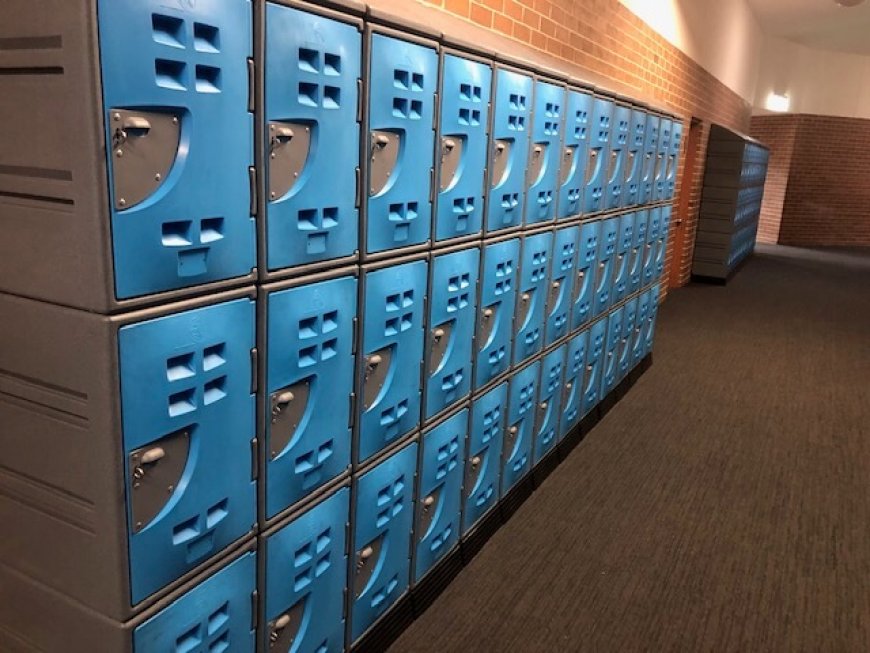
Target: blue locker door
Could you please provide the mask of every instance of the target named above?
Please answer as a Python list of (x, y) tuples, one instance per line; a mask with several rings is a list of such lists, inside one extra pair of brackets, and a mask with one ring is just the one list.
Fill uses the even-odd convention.
[(358, 461), (363, 462), (391, 443), (415, 429), (419, 423), (422, 384), (423, 332), (425, 297), (428, 265), (424, 260), (389, 267), (366, 273), (364, 295), (362, 370), (362, 385), (359, 401), (361, 408), (358, 438)]
[(516, 304), (520, 250), (519, 238), (487, 245), (484, 249), (480, 289), (478, 328), (476, 336), (477, 355), (474, 361), (475, 371), (475, 389), (479, 389), (509, 369), (511, 362), (511, 350), (513, 330), (513, 318)]
[(371, 35), (368, 87), (368, 194), (366, 218), (366, 252), (370, 254), (425, 243), (430, 239), (432, 216), (431, 187), (434, 151), (434, 100), (437, 88), (438, 56), (436, 49), (375, 33)]
[(637, 322), (638, 298), (635, 297), (625, 303), (623, 314), (622, 334), (619, 346), (618, 359), (618, 380), (622, 380), (633, 367), (633, 342), (635, 329)]
[(459, 543), (464, 454), (469, 420), (469, 412), (467, 407), (424, 434), (421, 441), (420, 479), (416, 507), (414, 582), (418, 582), (449, 552)]
[(670, 149), (668, 159), (666, 175), (666, 187), (664, 199), (673, 199), (675, 192), (675, 186), (682, 140), (683, 124), (679, 119), (672, 120), (670, 142)]
[(254, 603), (252, 599), (256, 591), (256, 553), (248, 552), (178, 598), (134, 629), (132, 636), (134, 650), (138, 653), (162, 653), (168, 651), (210, 652), (225, 651), (252, 653), (256, 650), (253, 607)]
[(547, 292), (547, 278), (553, 245), (553, 236), (552, 231), (523, 237), (519, 283), (516, 312), (513, 362), (515, 366), (542, 350), (544, 337), (545, 307)]
[(560, 153), (563, 115), (565, 99), (565, 87), (540, 81), (535, 82), (532, 140), (528, 164), (528, 190), (526, 198), (525, 224), (535, 224), (554, 220), (556, 203), (559, 180)]
[(593, 109), (591, 122), (585, 185), (583, 196), (583, 212), (588, 214), (603, 211), (605, 206), (605, 191), (607, 182), (608, 162), (610, 157), (611, 123), (614, 106), (613, 101), (600, 97), (595, 97), (593, 101)]
[(248, 60), (252, 55), (252, 12), (250, 0), (204, 0), (194, 7), (174, 8), (159, 0), (98, 0), (102, 88), (105, 113), (105, 138), (109, 183), (116, 297), (125, 299), (249, 274), (255, 266), (255, 224), (251, 208), (249, 169), (253, 164), (253, 115), (248, 110)]
[(553, 255), (551, 260), (546, 313), (545, 334), (545, 346), (549, 346), (569, 333), (574, 294), (573, 289), (576, 275), (578, 238), (580, 231), (578, 227), (558, 229), (554, 235)]
[(474, 526), (498, 502), (502, 454), (508, 398), (508, 384), (505, 382), (495, 387), (484, 395), (473, 401), (470, 430), (468, 440), (468, 456), (465, 466), (462, 517), (462, 535), (465, 536)]
[(509, 387), (507, 428), (504, 435), (501, 497), (504, 497), (531, 468), (532, 444), (534, 433), (537, 399), (541, 365), (540, 361), (536, 361), (511, 377)]
[(580, 328), (592, 318), (592, 310), (595, 294), (595, 280), (597, 272), (597, 262), (600, 221), (583, 223), (580, 227), (578, 249), (576, 278), (574, 284), (574, 297), (572, 310), (571, 327), (572, 331)]
[(629, 288), (628, 293), (632, 294), (636, 292), (641, 288), (643, 280), (644, 258), (646, 253), (647, 241), (648, 210), (646, 209), (636, 211), (633, 215), (635, 220), (633, 231), (633, 238), (631, 254), (629, 265)]
[(347, 528), (350, 512), (350, 489), (344, 488), (310, 508), (264, 540), (261, 550), (265, 558), (265, 623), (261, 633), (265, 651), (271, 647), (283, 651), (343, 651), (345, 630), (344, 603), (347, 575)]
[(656, 166), (654, 192), (654, 200), (659, 201), (666, 198), (667, 182), (667, 164), (671, 149), (671, 132), (673, 123), (670, 119), (662, 117), (660, 120), (658, 145), (656, 159)]
[(483, 194), (485, 169), (487, 164), (487, 136), (492, 78), (492, 70), (489, 65), (444, 53), (442, 60), (442, 83), (440, 91), (440, 138), (439, 192), (435, 225), (435, 241), (441, 241), (480, 233), (482, 228), (484, 199)]
[(597, 317), (607, 311), (612, 302), (612, 295), (613, 273), (620, 221), (620, 217), (614, 217), (602, 221), (599, 233), (597, 263), (593, 304), (593, 317)]
[(607, 331), (606, 335), (603, 370), (601, 382), (601, 398), (605, 397), (615, 387), (619, 374), (618, 358), (620, 345), (622, 338), (623, 318), (624, 308), (620, 307), (611, 311), (607, 320)]
[(672, 205), (668, 204), (660, 207), (660, 216), (658, 228), (658, 236), (655, 250), (654, 279), (659, 280), (662, 276), (666, 258), (666, 254), (672, 211)]
[(477, 278), (480, 262), (480, 250), (476, 247), (438, 256), (433, 259), (429, 295), (429, 327), (426, 362), (426, 391), (425, 418), (430, 418), (467, 396), (471, 389), (473, 340), (475, 324)]
[(559, 438), (559, 432), (561, 412), (561, 406), (565, 373), (565, 358), (567, 346), (563, 345), (543, 356), (541, 363), (541, 378), (539, 388), (539, 394), (536, 407), (535, 431), (533, 449), (533, 467), (553, 450)]
[(354, 390), (355, 321), (357, 310), (357, 278), (349, 276), (269, 293), (266, 300), (267, 320), (267, 383), (268, 401), (266, 407), (266, 517), (271, 518), (349, 468), (351, 460), (351, 410), (350, 397)]
[(646, 290), (638, 296), (638, 305), (635, 319), (635, 323), (632, 346), (632, 355), (633, 359), (632, 364), (635, 366), (644, 358), (645, 354), (644, 348), (645, 344), (644, 335), (646, 322), (649, 312), (651, 294), (650, 290)]
[(565, 378), (559, 432), (559, 440), (563, 438), (579, 423), (581, 416), (583, 393), (582, 387), (586, 362), (586, 351), (588, 343), (589, 332), (584, 330), (572, 338), (567, 344), (565, 368)]
[(654, 207), (649, 209), (648, 213), (647, 234), (647, 240), (644, 252), (644, 256), (642, 285), (646, 286), (654, 281), (656, 250), (660, 231), (661, 217), (661, 207)]
[(607, 183), (605, 193), (604, 208), (609, 210), (619, 208), (622, 204), (625, 185), (625, 168), (631, 128), (631, 107), (617, 103), (614, 107), (612, 126), (610, 155), (608, 165)]
[(630, 283), (630, 268), (632, 256), (634, 224), (635, 220), (633, 212), (621, 216), (620, 221), (614, 266), (612, 298), (612, 303), (617, 303), (621, 301), (628, 295)]
[(643, 337), (644, 341), (643, 346), (643, 355), (645, 356), (651, 353), (653, 348), (656, 321), (658, 309), (659, 297), (659, 286), (657, 285), (651, 288), (649, 292), (649, 301)]
[(582, 207), (582, 198), (588, 160), (589, 122), (592, 111), (592, 94), (575, 90), (568, 90), (566, 100), (567, 104), (565, 133), (564, 131), (562, 158), (560, 169), (560, 187), (557, 200), (558, 204), (557, 215), (559, 219), (572, 217), (580, 214)]
[(629, 137), (625, 168), (625, 182), (623, 194), (623, 206), (633, 206), (639, 203), (643, 166), (643, 153), (647, 120), (647, 112), (636, 107), (631, 110)]
[(653, 114), (648, 114), (646, 121), (642, 159), (642, 168), (638, 200), (640, 204), (645, 204), (655, 200), (655, 179), (659, 137), (660, 117)]
[[(254, 347), (254, 301), (240, 299), (123, 326), (118, 333), (124, 461), (127, 501), (131, 604), (135, 605), (250, 531), (256, 522), (256, 491), (251, 469), (251, 442), (255, 435), (254, 396), (252, 392), (251, 351)], [(174, 480), (167, 491), (166, 478)]]
[(354, 555), (351, 564), (350, 589), (352, 593), (351, 624), (351, 641), (355, 642), (406, 592), (410, 581), (411, 533), (414, 519), (413, 500), (417, 460), (417, 443), (413, 442), (359, 477), (354, 497)]
[(587, 346), (587, 354), (582, 387), (583, 388), (581, 418), (589, 413), (598, 403), (600, 399), (601, 380), (603, 371), (604, 355), (607, 327), (607, 319), (603, 318), (592, 324), (589, 330), (589, 338)]
[(359, 212), (356, 202), (359, 164), (358, 81), (361, 75), (362, 38), (358, 27), (296, 9), (268, 3), (266, 7), (266, 52), (265, 75), (267, 163), (267, 268), (273, 270), (350, 256), (357, 252)]
[(495, 89), (489, 169), (489, 187), (486, 208), (486, 231), (491, 232), (518, 226), (522, 223), (522, 213), (525, 200), (525, 178), (528, 158), (533, 82), (530, 76), (499, 68), (496, 72)]

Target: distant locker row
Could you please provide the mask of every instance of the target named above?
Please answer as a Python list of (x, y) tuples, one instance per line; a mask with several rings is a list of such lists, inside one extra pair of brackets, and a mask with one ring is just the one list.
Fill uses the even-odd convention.
[[(266, 280), (448, 244), (452, 242), (673, 199), (683, 123), (641, 105), (540, 72), (482, 58), (351, 16), (297, 3), (208, 0), (181, 12), (157, 0), (95, 0), (98, 36), (91, 56), (98, 58), (99, 120), (100, 147), (57, 152), (76, 181), (32, 188), (16, 210), (33, 213), (17, 227), (0, 288), (8, 292), (107, 313), (124, 308), (256, 278)], [(37, 84), (17, 85), (8, 92), (40, 112), (63, 111), (62, 102), (47, 101), (63, 77), (43, 76)], [(48, 268), (33, 276), (14, 264), (17, 249), (29, 251), (28, 243), (60, 248)], [(47, 234), (46, 210), (59, 208), (75, 215)], [(66, 139), (72, 117), (43, 115), (40, 129), (62, 125)], [(88, 283), (70, 283), (86, 259), (106, 262), (80, 271)], [(107, 179), (85, 189), (95, 170)], [(80, 158), (104, 148), (105, 160)], [(35, 154), (22, 147), (22, 166)], [(93, 204), (71, 197), (81, 190)], [(70, 257), (71, 247), (87, 256)]]

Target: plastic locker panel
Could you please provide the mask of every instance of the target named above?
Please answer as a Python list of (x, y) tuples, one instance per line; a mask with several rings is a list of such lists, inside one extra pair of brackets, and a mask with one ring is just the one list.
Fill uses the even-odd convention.
[(666, 252), (668, 244), (669, 231), (672, 213), (672, 205), (668, 204), (660, 207), (660, 215), (658, 232), (658, 236), (655, 247), (654, 271), (653, 275), (655, 280), (661, 279), (663, 273), (666, 257)]
[(253, 161), (253, 114), (249, 111), (248, 60), (252, 55), (252, 12), (250, 0), (210, 0), (176, 9), (158, 0), (99, 0), (98, 7), (102, 86), (116, 294), (119, 300), (250, 274), (255, 265), (255, 234), (249, 173)]
[(252, 390), (252, 350), (254, 346), (254, 301), (240, 299), (168, 315), (121, 327), (118, 334), (124, 464), (126, 483), (131, 600), (134, 605), (200, 564), (251, 530), (256, 521), (256, 488), (252, 473), (252, 441), (255, 436), (255, 400)]
[(604, 208), (608, 210), (619, 208), (622, 204), (625, 185), (625, 169), (631, 129), (631, 107), (621, 104), (615, 104), (613, 112), (610, 153), (608, 163), (607, 182), (605, 192)]
[(602, 318), (590, 326), (587, 347), (586, 365), (584, 369), (581, 418), (590, 412), (598, 403), (600, 399), (601, 381), (603, 374), (605, 344), (607, 332), (607, 318)]
[(569, 89), (566, 96), (566, 122), (563, 139), (562, 158), (560, 169), (560, 186), (557, 200), (558, 204), (557, 219), (569, 218), (580, 214), (582, 210), (582, 201), (588, 158), (589, 129), (593, 98), (590, 93)]
[(545, 346), (549, 346), (568, 334), (571, 324), (571, 315), (574, 295), (573, 290), (577, 267), (577, 251), (580, 229), (575, 226), (556, 230), (554, 234), (553, 254), (551, 258), (546, 311), (545, 334)]
[(606, 205), (605, 194), (609, 166), (611, 135), (611, 123), (613, 115), (614, 103), (609, 99), (596, 96), (593, 100), (592, 120), (590, 126), (590, 130), (585, 184), (583, 195), (583, 212), (588, 214), (603, 211)]
[(414, 441), (357, 478), (354, 499), (354, 554), (351, 566), (350, 589), (352, 593), (351, 622), (351, 640), (355, 643), (407, 590), (410, 582), (411, 560), (411, 535), (414, 518), (413, 506), (418, 444)]
[(598, 243), (597, 268), (596, 269), (593, 310), (593, 318), (605, 313), (612, 303), (612, 294), (613, 274), (620, 221), (618, 216), (601, 221)]
[(655, 201), (655, 180), (657, 163), (659, 132), (661, 117), (654, 114), (647, 114), (642, 159), (643, 159), (638, 201), (639, 205)]
[(620, 306), (609, 313), (607, 321), (607, 330), (605, 343), (604, 360), (601, 382), (601, 398), (605, 397), (614, 389), (619, 377), (618, 357), (623, 333), (623, 318), (624, 308)]
[(513, 364), (517, 365), (542, 350), (544, 341), (545, 307), (547, 297), (547, 280), (553, 245), (553, 235), (550, 231), (523, 237), (515, 325)]
[(572, 331), (576, 330), (588, 323), (592, 316), (592, 310), (595, 294), (595, 282), (597, 271), (598, 243), (601, 225), (600, 221), (581, 223), (579, 233), (576, 276), (574, 284), (574, 297), (572, 309), (571, 326)]
[(565, 360), (567, 345), (563, 345), (544, 355), (541, 361), (541, 378), (539, 388), (539, 394), (536, 406), (535, 433), (533, 447), (533, 466), (547, 456), (554, 448), (559, 439), (562, 395), (565, 373)]
[(647, 241), (644, 252), (644, 259), (642, 284), (645, 286), (650, 284), (654, 280), (655, 272), (655, 261), (661, 222), (661, 211), (662, 207), (653, 207), (648, 210), (647, 236)]
[(491, 150), (488, 171), (490, 181), (486, 206), (486, 231), (491, 232), (519, 226), (522, 222), (522, 214), (525, 201), (526, 170), (528, 161), (533, 82), (530, 76), (502, 68), (497, 68), (491, 137)]
[(423, 332), (425, 298), (428, 265), (426, 261), (414, 261), (364, 273), (364, 286), (361, 391), (358, 395), (361, 413), (358, 429), (358, 462), (365, 461), (388, 445), (409, 433), (419, 425), (422, 388)]
[(265, 477), (265, 512), (267, 519), (272, 517), (347, 470), (351, 464), (352, 416), (350, 396), (354, 393), (355, 345), (355, 323), (357, 311), (357, 279), (351, 275), (268, 293), (266, 301), (266, 391), (265, 438), (266, 454)]
[(429, 315), (425, 367), (425, 418), (429, 419), (469, 395), (472, 381), (472, 359), (475, 322), (477, 280), (480, 262), (480, 250), (476, 247), (437, 256), (432, 260), (431, 281), (428, 296)]
[(615, 256), (613, 276), (612, 303), (615, 304), (622, 301), (629, 294), (630, 278), (630, 267), (632, 259), (634, 223), (635, 219), (633, 213), (627, 213), (620, 217), (618, 237)]
[(256, 553), (247, 552), (178, 598), (134, 629), (132, 637), (134, 650), (138, 653), (162, 653), (166, 651), (214, 652), (229, 651), (244, 653), (253, 653), (256, 649), (253, 608), (256, 589)]
[(583, 389), (584, 373), (586, 362), (586, 350), (588, 345), (589, 331), (584, 330), (571, 338), (566, 345), (565, 376), (563, 391), (559, 432), (559, 440), (563, 439), (580, 421), (583, 399)]
[(667, 168), (665, 176), (666, 183), (664, 200), (674, 199), (676, 179), (678, 171), (679, 157), (681, 148), (683, 128), (682, 120), (677, 119), (673, 119), (671, 126), (670, 147), (668, 155)]
[(462, 518), (462, 536), (466, 535), (488, 511), (498, 503), (503, 443), (507, 416), (508, 383), (504, 382), (473, 401), (468, 442), (468, 455), (465, 465)]
[(618, 380), (622, 380), (632, 368), (634, 360), (633, 353), (633, 341), (635, 329), (637, 323), (638, 299), (639, 298), (635, 297), (625, 302), (623, 309), (623, 317), (622, 332), (618, 354)]
[(511, 356), (513, 329), (513, 318), (516, 304), (520, 256), (520, 240), (515, 238), (510, 240), (489, 244), (484, 247), (480, 291), (478, 323), (476, 338), (477, 355), (474, 361), (475, 371), (475, 389), (479, 389), (508, 370), (511, 364)]
[(465, 408), (423, 434), (421, 441), (420, 478), (416, 506), (414, 581), (418, 582), (449, 552), (458, 544), (461, 526), (460, 522), (465, 448), (469, 422), (469, 410)]
[(434, 48), (373, 32), (370, 37), (368, 84), (368, 115), (367, 194), (365, 250), (367, 254), (424, 244), (430, 240), (432, 221), (432, 185), (434, 152), (434, 108), (438, 74), (438, 54)]
[(359, 166), (358, 81), (361, 76), (362, 35), (358, 26), (269, 2), (266, 6), (265, 64), (266, 136), (268, 155), (265, 159), (267, 180), (266, 260), (269, 271), (352, 256), (358, 251), (359, 210), (356, 203)]
[(538, 392), (541, 364), (539, 359), (513, 374), (509, 384), (507, 428), (504, 435), (501, 492), (501, 497), (506, 496), (516, 483), (530, 471)]
[(631, 254), (629, 265), (629, 288), (628, 293), (632, 294), (638, 291), (643, 284), (643, 276), (644, 264), (647, 248), (647, 231), (649, 215), (647, 208), (634, 212), (634, 219), (633, 238)]
[(646, 290), (638, 296), (638, 304), (636, 313), (632, 347), (632, 355), (633, 359), (632, 364), (635, 366), (641, 362), (645, 355), (645, 327), (647, 318), (649, 314), (651, 295), (650, 290)]
[(629, 136), (626, 157), (623, 196), (623, 206), (633, 206), (639, 203), (644, 160), (643, 155), (646, 127), (648, 116), (647, 112), (637, 107), (633, 107), (631, 111)]
[(564, 86), (536, 80), (535, 85), (530, 152), (529, 156), (525, 215), (524, 224), (534, 224), (552, 221), (556, 214), (556, 204), (559, 182), (560, 151), (565, 100), (565, 90)]
[(442, 77), (440, 93), (439, 121), (440, 137), (439, 190), (434, 231), (437, 242), (481, 233), (483, 219), (485, 171), (486, 169), (490, 97), (492, 84), (492, 67), (488, 64), (445, 53), (442, 58)]
[(644, 329), (643, 356), (651, 354), (653, 349), (655, 330), (659, 300), (659, 286), (657, 285), (651, 288), (649, 292), (649, 302)]
[(671, 151), (671, 139), (673, 122), (670, 118), (661, 117), (659, 125), (659, 133), (658, 146), (656, 156), (656, 166), (654, 190), (654, 201), (658, 201), (666, 199), (668, 158)]
[(261, 541), (261, 554), (265, 559), (264, 587), (265, 617), (261, 635), (265, 650), (294, 651), (343, 651), (345, 630), (344, 603), (347, 578), (347, 534), (350, 512), (350, 489), (345, 487), (316, 504)]

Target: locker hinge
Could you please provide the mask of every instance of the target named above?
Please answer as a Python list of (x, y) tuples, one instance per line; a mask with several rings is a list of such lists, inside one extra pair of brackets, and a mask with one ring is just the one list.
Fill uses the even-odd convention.
[(255, 99), (255, 76), (256, 70), (253, 58), (247, 58), (248, 80), (248, 111), (254, 113), (256, 104)]
[(430, 168), (429, 175), (430, 192), (429, 193), (429, 202), (434, 204), (435, 196), (435, 173), (434, 168)]
[(251, 440), (251, 480), (257, 480), (259, 475), (259, 443), (256, 437)]
[(249, 214), (253, 216), (257, 216), (258, 197), (257, 186), (257, 172), (255, 166), (249, 166), (250, 201)]
[(356, 188), (355, 191), (355, 208), (359, 209), (361, 206), (362, 186), (361, 168), (356, 166), (355, 171)]
[(342, 591), (343, 592), (342, 611), (342, 617), (345, 622), (348, 617), (348, 609), (349, 595), (348, 588), (344, 587)]
[(348, 397), (349, 403), (349, 412), (348, 427), (350, 430), (353, 426), (355, 414), (356, 396), (354, 392), (351, 392)]
[(258, 390), (258, 380), (259, 372), (258, 370), (259, 366), (258, 349), (255, 347), (250, 350), (251, 372), (251, 393), (256, 394)]
[(438, 118), (440, 111), (438, 110), (439, 104), (439, 94), (437, 91), (433, 94), (433, 98), (435, 110), (433, 112), (432, 129), (437, 132), (438, 126)]
[(259, 595), (257, 590), (254, 590), (251, 594), (251, 610), (252, 608), (251, 630), (255, 629), (259, 620), (258, 618), (259, 614)]
[(352, 332), (353, 338), (352, 353), (355, 355), (357, 352), (357, 348), (359, 333), (359, 322), (358, 317), (354, 316), (352, 319)]
[(357, 99), (356, 118), (357, 122), (362, 122), (363, 106), (363, 83), (361, 78), (357, 78)]

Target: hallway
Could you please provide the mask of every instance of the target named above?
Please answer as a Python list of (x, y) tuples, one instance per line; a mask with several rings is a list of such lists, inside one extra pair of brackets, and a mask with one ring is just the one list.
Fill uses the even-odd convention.
[(672, 292), (659, 314), (653, 366), (458, 576), (435, 603), (389, 650), (403, 651), (870, 651), (870, 278), (869, 254), (759, 246), (756, 254), (727, 287), (696, 285)]

